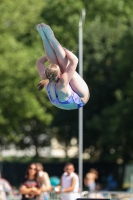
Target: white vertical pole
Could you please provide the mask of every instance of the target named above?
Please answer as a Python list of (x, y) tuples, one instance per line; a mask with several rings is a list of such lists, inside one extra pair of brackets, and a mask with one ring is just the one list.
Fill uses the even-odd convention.
[[(79, 109), (79, 165), (78, 163), (79, 169), (80, 185), (80, 190), (82, 193), (83, 187), (83, 107)], [(80, 16), (79, 25), (79, 74), (82, 78), (83, 76), (83, 30), (82, 32), (83, 23), (85, 19), (85, 9), (82, 9), (81, 18)]]

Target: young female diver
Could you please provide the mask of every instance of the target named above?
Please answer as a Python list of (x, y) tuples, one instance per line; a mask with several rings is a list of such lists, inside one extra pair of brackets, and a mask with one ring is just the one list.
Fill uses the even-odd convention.
[[(52, 104), (59, 108), (67, 110), (77, 109), (84, 106), (87, 102), (89, 99), (90, 93), (87, 85), (80, 75), (75, 71), (78, 63), (78, 58), (70, 51), (65, 48), (62, 47), (55, 37), (53, 32), (49, 26), (43, 23), (37, 25), (37, 29), (40, 34), (43, 41), (45, 52), (46, 50), (46, 56), (44, 56), (38, 59), (36, 63), (38, 71), (39, 74), (42, 79), (42, 80), (38, 85), (38, 90), (42, 90), (45, 86), (46, 91)], [(47, 68), (45, 65), (46, 60), (50, 62), (50, 64)]]

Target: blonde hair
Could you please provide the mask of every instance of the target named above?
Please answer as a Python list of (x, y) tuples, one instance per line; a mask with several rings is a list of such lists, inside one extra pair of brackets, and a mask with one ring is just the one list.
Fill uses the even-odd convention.
[(42, 163), (36, 163), (37, 169), (40, 168), (43, 172), (44, 168), (43, 166)]
[(46, 68), (45, 72), (45, 76), (46, 78), (40, 82), (39, 83), (37, 86), (39, 91), (43, 89), (45, 86), (46, 88), (46, 85), (50, 82), (59, 80), (58, 79), (58, 77), (60, 69), (58, 65), (54, 64), (51, 64)]

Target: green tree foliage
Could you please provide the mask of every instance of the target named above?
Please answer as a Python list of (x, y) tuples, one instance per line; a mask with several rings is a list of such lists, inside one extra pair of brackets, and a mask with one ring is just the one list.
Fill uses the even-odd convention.
[[(41, 57), (44, 53), (42, 42), (36, 28), (37, 23), (44, 22), (53, 25), (54, 30), (57, 34), (57, 37), (62, 36), (65, 40), (64, 45), (69, 38), (71, 39), (67, 44), (68, 47), (76, 46), (77, 41), (76, 37), (73, 43), (73, 37), (69, 36), (70, 31), (66, 31), (64, 35), (64, 25), (59, 23), (64, 21), (64, 14), (60, 15), (57, 15), (58, 12), (61, 13), (63, 8), (66, 14), (72, 13), (75, 7), (75, 24), (77, 24), (78, 18), (78, 9), (80, 12), (80, 7), (81, 3), (77, 2), (72, 8), (65, 9), (65, 4), (58, 1), (50, 5), (51, 1), (31, 1), (31, 0), (20, 2), (16, 1), (12, 2), (7, 1), (5, 2), (0, 2), (1, 23), (0, 32), (1, 30), (0, 40), (1, 44), (0, 48), (1, 58), (0, 62), (1, 68), (0, 74), (1, 82), (0, 86), (1, 90), (0, 103), (0, 129), (1, 139), (0, 141), (1, 145), (7, 146), (12, 143), (14, 143), (19, 147), (23, 149), (31, 145), (38, 147), (42, 145), (48, 145), (50, 140), (46, 139), (45, 143), (40, 141), (40, 136), (43, 133), (50, 135), (49, 130), (55, 113), (59, 110), (50, 104), (48, 100), (46, 93), (39, 93), (36, 89), (36, 85), (40, 80), (35, 67), (35, 63), (38, 57)], [(73, 26), (73, 20), (70, 24), (68, 18), (66, 22), (71, 30)], [(51, 23), (55, 18), (52, 14), (59, 17), (55, 19), (59, 24)]]
[[(42, 145), (49, 145), (50, 137), (56, 136), (63, 145), (68, 146), (72, 137), (78, 137), (78, 110), (72, 111), (64, 111), (56, 108), (49, 102), (45, 92), (39, 93), (36, 89), (36, 85), (40, 80), (35, 67), (35, 63), (37, 58), (43, 55), (43, 47), (41, 39), (35, 28), (37, 23), (42, 22), (49, 24), (53, 29), (57, 38), (63, 46), (73, 50), (76, 55), (78, 55), (78, 23), (82, 7), (86, 9), (86, 18), (84, 26), (84, 78), (90, 88), (91, 97), (84, 109), (84, 150), (90, 157), (90, 161), (100, 160), (113, 161), (115, 162), (123, 159), (125, 163), (133, 159), (133, 154), (132, 146), (133, 130), (132, 120), (133, 112), (133, 104), (132, 106), (133, 94), (132, 86), (133, 80), (133, 69), (132, 65), (133, 61), (133, 52), (132, 48), (133, 44), (133, 13), (132, 15), (133, 2), (124, 0), (95, 0), (91, 1), (85, 0), (62, 0), (43, 0), (36, 1), (29, 0), (20, 2), (16, 1), (0, 1), (0, 20), (1, 18), (0, 35), (0, 64), (1, 68), (0, 73), (0, 77), (1, 81), (0, 86), (1, 93), (0, 98), (0, 126), (1, 144), (7, 145), (14, 142), (23, 149), (29, 145), (34, 145), (38, 148)], [(40, 142), (40, 139), (43, 133), (49, 135)]]
[[(24, 139), (27, 134), (33, 138), (31, 139), (35, 141), (33, 143), (34, 145), (37, 141), (36, 137), (45, 132), (46, 135), (46, 130), (53, 118), (53, 114), (50, 114), (55, 111), (50, 112), (52, 107), (47, 98), (45, 93), (40, 96), (36, 86), (40, 79), (37, 73), (35, 65), (38, 57), (43, 55), (43, 50), (41, 41), (35, 27), (40, 19), (40, 14), (45, 3), (41, 1), (22, 1), (23, 2), (13, 1), (14, 2), (7, 1), (5, 2), (1, 1), (0, 12), (1, 17), (0, 36), (0, 52), (1, 56), (0, 63), (1, 68), (0, 73), (0, 77), (1, 81), (0, 88), (1, 93), (0, 98), (0, 123), (1, 145), (7, 145), (14, 142), (23, 149), (24, 147)], [(37, 124), (36, 128), (31, 124)], [(28, 125), (30, 128), (27, 129)], [(29, 146), (30, 143), (26, 145)]]
[[(91, 96), (90, 102), (87, 104), (89, 116), (85, 123), (85, 135), (84, 140), (85, 142), (84, 147), (92, 145), (94, 146), (92, 154), (92, 160), (97, 158), (108, 161), (122, 161), (126, 162), (132, 159), (133, 153), (130, 140), (131, 142), (133, 135), (133, 128), (131, 120), (131, 116), (133, 113), (132, 98), (133, 100), (132, 83), (132, 75), (133, 71), (132, 64), (133, 59), (132, 56), (133, 51), (132, 48), (133, 31), (132, 27), (133, 21), (132, 9), (133, 3), (129, 1), (106, 1), (93, 1), (93, 4), (85, 4), (88, 8), (88, 24), (86, 21), (86, 26), (84, 40), (84, 56), (85, 70), (87, 70), (88, 81), (87, 81), (90, 86)], [(88, 142), (86, 144), (87, 138)]]

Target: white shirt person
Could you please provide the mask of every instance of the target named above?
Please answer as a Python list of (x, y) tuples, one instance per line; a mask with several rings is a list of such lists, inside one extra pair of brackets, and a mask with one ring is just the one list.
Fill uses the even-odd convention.
[(57, 190), (59, 189), (60, 196), (61, 200), (75, 200), (80, 197), (79, 190), (79, 179), (78, 175), (74, 172), (75, 168), (74, 170), (74, 165), (71, 163), (67, 163), (64, 168), (64, 172), (65, 171), (61, 177), (61, 182), (60, 187), (57, 188)]

